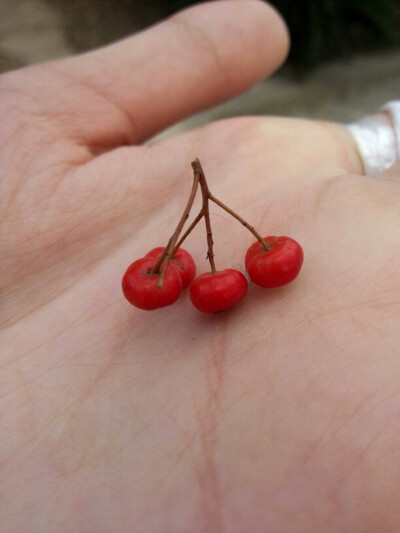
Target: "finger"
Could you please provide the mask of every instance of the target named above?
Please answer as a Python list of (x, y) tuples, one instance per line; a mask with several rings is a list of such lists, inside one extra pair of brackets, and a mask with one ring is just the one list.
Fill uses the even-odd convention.
[(113, 146), (126, 143), (140, 143), (162, 129), (186, 116), (222, 102), (245, 90), (277, 68), (286, 56), (288, 45), (287, 31), (279, 15), (265, 2), (229, 0), (202, 4), (179, 13), (168, 20), (131, 38), (93, 52), (52, 64), (33, 84), (44, 97), (46, 110), (56, 116), (62, 115), (63, 125), (88, 144)]

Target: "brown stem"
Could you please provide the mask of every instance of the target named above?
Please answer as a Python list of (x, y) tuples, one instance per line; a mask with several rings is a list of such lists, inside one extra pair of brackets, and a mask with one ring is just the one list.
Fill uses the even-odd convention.
[[(154, 275), (157, 271), (159, 274), (157, 282), (157, 288), (162, 288), (163, 284), (164, 277), (165, 271), (171, 256), (171, 252), (170, 251), (171, 249), (172, 237), (171, 237), (168, 242), (167, 246), (158, 260), (152, 271)], [(162, 256), (164, 256), (164, 260), (161, 264), (161, 269), (158, 265), (159, 271), (156, 270), (156, 265), (159, 263)]]
[[(201, 165), (199, 159), (195, 159), (192, 163), (194, 174), (192, 189), (187, 204), (180, 220), (166, 247), (158, 259), (151, 272), (159, 275), (157, 282), (157, 287), (161, 288), (163, 284), (164, 274), (167, 266), (169, 262), (184, 241), (201, 219), (204, 216), (207, 235), (207, 240), (208, 248), (207, 257), (209, 261), (211, 270), (214, 275), (217, 272), (214, 259), (213, 242), (209, 209), (209, 201), (212, 201), (232, 216), (248, 229), (262, 245), (267, 252), (270, 248), (259, 233), (239, 215), (214, 196), (210, 191)], [(197, 193), (198, 185), (200, 185), (202, 194), (202, 207), (197, 216), (185, 232), (179, 241), (178, 240), (180, 234), (186, 221), (189, 217), (190, 211)]]
[(172, 253), (172, 257), (175, 257), (174, 256), (177, 251), (181, 246), (187, 237), (202, 218), (204, 215), (203, 210), (201, 209), (196, 217), (176, 244), (174, 249)]
[(211, 224), (209, 212), (209, 199), (211, 195), (205, 177), (200, 161), (197, 159), (191, 163), (195, 174), (199, 176), (199, 182), (201, 189), (203, 202), (202, 203), (202, 210), (205, 221), (208, 248), (207, 255), (210, 265), (211, 271), (214, 275), (217, 272), (214, 259), (213, 244), (214, 244), (212, 234)]
[(232, 216), (251, 232), (262, 245), (267, 252), (270, 248), (265, 241), (261, 235), (256, 231), (254, 227), (247, 223), (244, 219), (218, 199), (209, 192), (208, 198)]
[(152, 274), (160, 273), (157, 282), (157, 287), (162, 288), (165, 270), (170, 259), (172, 257), (176, 242), (188, 217), (189, 217), (190, 211), (194, 201), (199, 183), (199, 174), (194, 173), (192, 188), (188, 201), (180, 220), (166, 247), (158, 259), (152, 270)]

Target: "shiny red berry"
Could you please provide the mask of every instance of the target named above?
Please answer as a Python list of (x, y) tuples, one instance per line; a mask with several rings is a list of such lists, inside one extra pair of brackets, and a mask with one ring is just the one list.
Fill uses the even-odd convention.
[(278, 237), (274, 236), (266, 236), (264, 239), (270, 250), (265, 250), (260, 242), (255, 242), (247, 251), (245, 258), (245, 263), (246, 269), (252, 281), (256, 284), (262, 287), (269, 288), (280, 286), (289, 283), (297, 277), (300, 271), (303, 261), (303, 251), (300, 245), (294, 240), (289, 237), (283, 236)]
[(248, 284), (244, 275), (237, 270), (228, 268), (215, 273), (209, 272), (199, 275), (192, 283), (190, 289), (190, 297), (193, 304), (198, 310), (205, 312), (215, 312), (222, 311), (231, 307), (244, 298), (247, 292)]
[[(175, 264), (179, 268), (182, 281), (182, 289), (186, 288), (190, 285), (194, 278), (196, 273), (196, 266), (194, 261), (190, 253), (183, 249), (179, 247), (172, 260), (171, 258), (170, 264)], [(163, 247), (156, 247), (146, 254), (146, 257), (153, 257), (158, 259), (165, 248)]]
[(156, 259), (149, 257), (145, 257), (135, 261), (129, 266), (122, 279), (122, 288), (125, 298), (133, 305), (144, 310), (152, 310), (170, 305), (176, 301), (180, 294), (182, 289), (182, 282), (178, 268), (174, 265), (168, 264), (164, 273), (163, 284), (161, 288), (157, 287), (159, 275), (150, 273), (156, 262)]

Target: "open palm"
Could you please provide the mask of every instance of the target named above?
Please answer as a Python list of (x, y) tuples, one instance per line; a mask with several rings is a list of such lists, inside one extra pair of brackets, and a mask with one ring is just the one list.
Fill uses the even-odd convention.
[[(339, 126), (297, 120), (245, 117), (211, 124), (199, 130), (143, 145), (157, 131), (189, 114), (235, 95), (278, 66), (287, 50), (285, 29), (275, 13), (263, 3), (230, 1), (199, 6), (129, 40), (83, 56), (7, 74), (0, 80), (2, 192), (1, 196), (0, 407), (0, 530), (9, 532), (248, 532), (395, 531), (400, 515), (396, 492), (400, 478), (398, 467), (400, 365), (399, 360), (399, 189), (394, 172), (376, 182), (361, 175), (360, 162), (347, 132)], [(185, 295), (172, 307), (148, 313), (133, 309), (123, 298), (119, 282), (127, 265), (154, 247), (165, 244), (181, 212), (191, 186), (191, 160), (200, 157), (212, 191), (265, 234), (289, 234), (304, 246), (306, 264), (295, 283), (269, 292), (252, 286), (246, 299), (230, 312), (209, 316), (196, 312)], [(252, 236), (232, 218), (212, 207), (217, 268), (240, 267)], [(207, 269), (204, 227), (197, 227), (186, 243), (201, 271)]]

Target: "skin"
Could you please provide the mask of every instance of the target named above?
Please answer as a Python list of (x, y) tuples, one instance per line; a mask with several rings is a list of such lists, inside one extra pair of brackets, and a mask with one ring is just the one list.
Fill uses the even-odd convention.
[[(183, 117), (237, 94), (277, 68), (287, 54), (288, 35), (278, 16), (263, 2), (227, 0), (198, 6), (132, 38), (89, 54), (10, 73), (0, 78), (1, 216), (0, 335), (0, 522), (4, 532), (242, 532), (398, 532), (400, 467), (400, 372), (398, 319), (400, 310), (400, 173), (397, 167), (376, 179), (365, 178), (353, 141), (342, 127), (324, 123), (267, 117), (240, 118), (214, 123), (194, 131), (142, 146), (151, 135)], [(188, 197), (192, 177), (190, 162), (199, 156), (213, 192), (265, 234), (290, 235), (304, 246), (305, 264), (295, 283), (269, 292), (251, 285), (247, 298), (228, 313), (206, 316), (191, 307), (187, 294), (172, 307), (149, 313), (131, 308), (121, 294), (120, 280), (129, 263), (167, 240)], [(217, 268), (240, 267), (253, 236), (214, 206), (213, 225)], [(195, 258), (200, 272), (207, 270), (204, 227), (197, 227), (185, 245)]]

